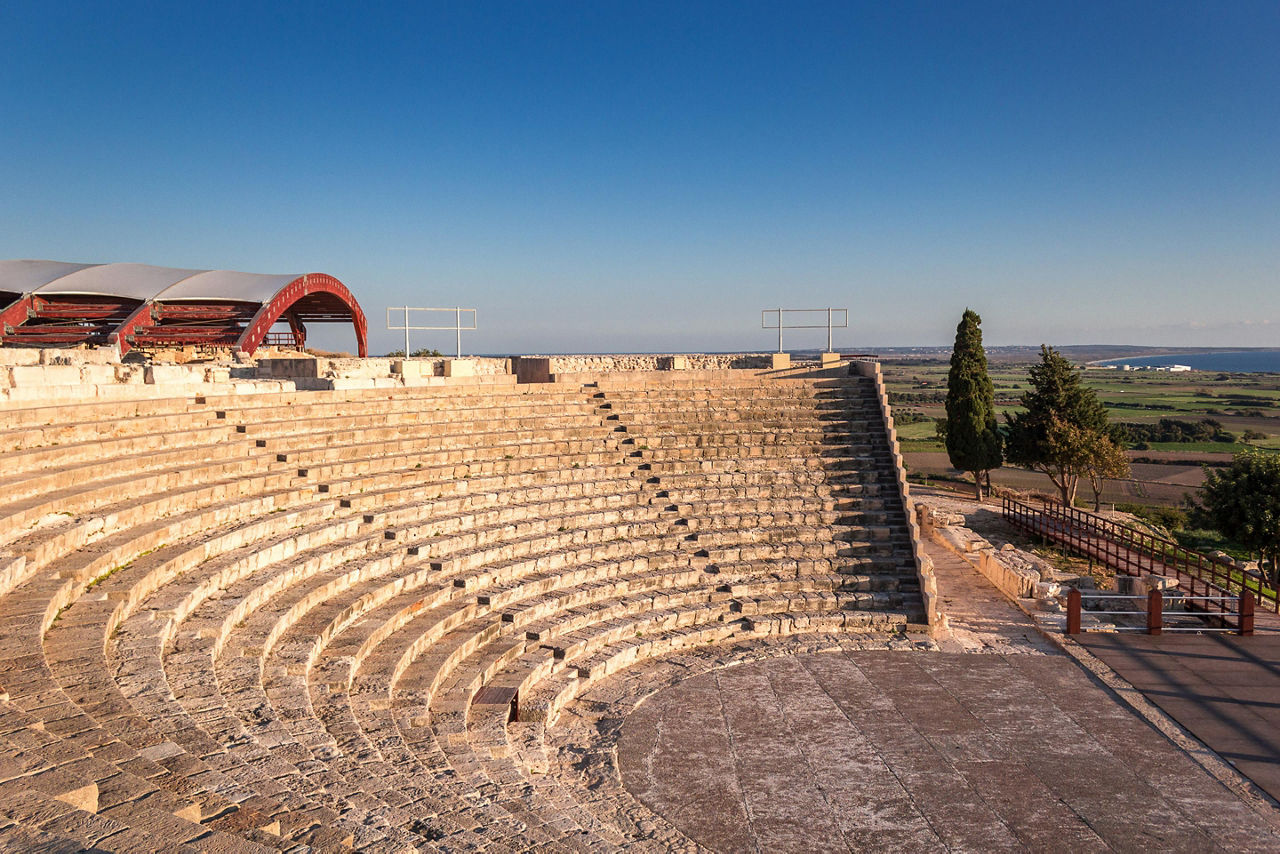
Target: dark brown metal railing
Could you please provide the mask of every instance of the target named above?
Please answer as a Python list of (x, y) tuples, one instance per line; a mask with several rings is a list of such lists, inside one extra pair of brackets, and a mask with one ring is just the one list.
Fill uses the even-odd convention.
[[(1255, 598), (1251, 591), (1245, 590), (1238, 596), (1217, 596), (1181, 597), (1189, 609), (1180, 611), (1165, 611), (1163, 593), (1158, 589), (1149, 591), (1147, 596), (1129, 596), (1106, 593), (1090, 594), (1088, 598), (1096, 600), (1145, 600), (1145, 626), (1116, 626), (1106, 630), (1115, 632), (1130, 631), (1142, 631), (1152, 635), (1161, 635), (1164, 631), (1179, 632), (1231, 632), (1243, 636), (1253, 635)], [(1200, 616), (1201, 612), (1191, 610), (1190, 601), (1210, 601), (1235, 604), (1233, 609), (1222, 608), (1221, 616), (1234, 618), (1235, 624), (1215, 627), (1195, 626), (1166, 627), (1163, 620), (1167, 616)], [(1080, 590), (1072, 588), (1068, 594), (1066, 635), (1082, 634), (1082, 612), (1095, 616), (1119, 616), (1134, 617), (1142, 612), (1131, 610), (1083, 610), (1083, 595)]]
[(1247, 589), (1253, 594), (1259, 606), (1280, 613), (1276, 592), (1263, 584), (1261, 579), (1247, 575), (1230, 563), (1188, 549), (1174, 542), (1079, 509), (1050, 501), (1042, 501), (1040, 507), (1005, 496), (1002, 500), (1002, 515), (1015, 526), (1046, 539), (1062, 544), (1077, 553), (1100, 561), (1112, 569), (1132, 575), (1151, 573), (1176, 577), (1187, 585), (1188, 597), (1204, 596), (1205, 609), (1233, 613), (1220, 599), (1224, 596), (1233, 596)]
[(292, 332), (267, 332), (262, 343), (266, 346), (281, 348), (291, 348), (302, 349)]

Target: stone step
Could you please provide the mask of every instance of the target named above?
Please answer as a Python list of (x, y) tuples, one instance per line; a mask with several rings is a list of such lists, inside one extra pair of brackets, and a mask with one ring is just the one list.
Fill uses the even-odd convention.
[[(48, 733), (47, 755), (78, 745), (74, 767), (93, 770), (110, 802), (76, 839), (131, 833), (128, 793), (165, 805), (154, 841), (175, 851), (187, 843), (179, 813), (200, 818), (207, 845), (370, 850), (548, 848), (614, 850), (630, 841), (603, 812), (553, 796), (520, 768), (502, 703), (554, 714), (583, 687), (622, 668), (706, 645), (795, 634), (895, 631), (924, 619), (909, 530), (873, 383), (865, 379), (781, 380), (689, 374), (641, 391), (651, 378), (606, 379), (593, 389), (570, 383), (283, 394), (78, 407), (8, 421), (0, 437), (25, 454), (24, 470), (6, 469), (1, 485), (12, 498), (0, 520), (7, 563), (0, 564), (0, 645), (17, 677), (8, 692)], [(168, 422), (185, 417), (189, 428), (174, 444), (164, 439)], [(45, 775), (58, 796), (76, 779)], [(136, 421), (112, 426), (112, 413), (129, 412)], [(11, 800), (0, 783), (0, 823)], [(495, 699), (476, 703), (476, 691), (489, 688)]]
[(670, 622), (636, 636), (634, 626), (621, 628), (615, 637), (601, 636), (605, 643), (571, 666), (564, 666), (537, 680), (531, 680), (532, 688), (521, 686), (517, 716), (522, 720), (544, 721), (552, 726), (560, 710), (593, 683), (637, 662), (689, 648), (731, 642), (745, 637), (790, 634), (799, 632), (900, 631), (908, 625), (907, 616), (893, 612), (867, 613), (835, 610), (818, 617), (802, 613), (736, 618), (727, 611), (710, 611), (701, 608), (688, 612), (676, 612), (667, 618)]

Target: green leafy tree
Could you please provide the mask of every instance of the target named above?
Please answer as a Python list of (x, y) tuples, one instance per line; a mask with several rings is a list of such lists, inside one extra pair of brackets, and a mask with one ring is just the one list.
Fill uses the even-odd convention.
[(1080, 374), (1074, 366), (1054, 349), (1041, 345), (1041, 361), (1029, 370), (1029, 388), (1022, 396), (1021, 403), (1025, 411), (1006, 416), (1007, 428), (1005, 455), (1008, 462), (1045, 473), (1058, 490), (1064, 503), (1073, 504), (1080, 478), (1087, 475), (1099, 447), (1099, 436), (1108, 436), (1107, 412), (1093, 390), (1084, 386)]
[(1223, 535), (1260, 554), (1269, 564), (1269, 578), (1272, 588), (1280, 586), (1280, 455), (1247, 450), (1234, 455), (1230, 466), (1215, 471), (1206, 467), (1206, 478), (1199, 494), (1198, 508), (1212, 525)]
[(966, 309), (958, 326), (949, 371), (945, 423), (937, 429), (945, 444), (953, 468), (971, 473), (974, 478), (976, 499), (982, 500), (984, 474), (988, 481), (990, 470), (1000, 467), (1003, 461), (1002, 439), (996, 423), (993, 386), (989, 377), (980, 326), (981, 318), (973, 311)]
[(1122, 432), (1113, 425), (1111, 429), (1105, 432), (1092, 432), (1087, 436), (1084, 461), (1085, 473), (1094, 496), (1094, 511), (1101, 511), (1101, 493), (1106, 479), (1123, 478), (1130, 474), (1130, 464), (1126, 454)]

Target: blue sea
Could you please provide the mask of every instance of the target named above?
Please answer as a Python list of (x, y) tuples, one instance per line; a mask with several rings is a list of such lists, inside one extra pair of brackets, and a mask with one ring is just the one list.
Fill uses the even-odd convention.
[(1134, 356), (1100, 362), (1101, 365), (1129, 365), (1133, 367), (1159, 367), (1173, 365), (1186, 365), (1197, 371), (1234, 372), (1257, 372), (1280, 373), (1280, 350), (1258, 350), (1254, 351), (1222, 351), (1203, 353), (1190, 353), (1153, 356)]

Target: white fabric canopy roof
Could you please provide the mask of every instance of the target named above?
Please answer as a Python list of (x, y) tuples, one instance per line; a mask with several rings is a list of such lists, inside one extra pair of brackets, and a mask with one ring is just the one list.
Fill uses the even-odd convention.
[(245, 273), (219, 270), (211, 271), (158, 267), (134, 263), (84, 264), (37, 260), (0, 261), (0, 291), (54, 295), (88, 295), (123, 298), (140, 301), (155, 300), (222, 300), (253, 303), (267, 303), (284, 287), (302, 274), (277, 275)]
[(0, 290), (21, 294), (30, 293), (55, 280), (74, 272), (98, 265), (39, 260), (0, 260)]
[(198, 272), (174, 284), (154, 297), (159, 300), (231, 300), (247, 302), (268, 302), (284, 287), (302, 274), (274, 275), (217, 270)]

